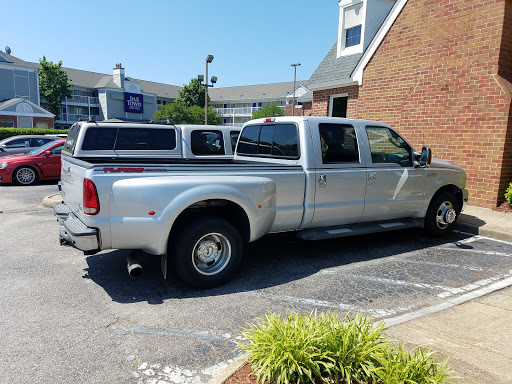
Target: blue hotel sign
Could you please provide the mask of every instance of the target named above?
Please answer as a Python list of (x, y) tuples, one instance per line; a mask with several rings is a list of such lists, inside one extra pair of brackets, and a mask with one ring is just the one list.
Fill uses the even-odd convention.
[(139, 113), (143, 113), (143, 95), (141, 94), (137, 94), (125, 92), (125, 112)]

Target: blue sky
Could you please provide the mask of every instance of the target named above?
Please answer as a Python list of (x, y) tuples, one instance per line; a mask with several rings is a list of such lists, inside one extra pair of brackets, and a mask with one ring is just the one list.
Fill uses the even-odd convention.
[(293, 81), (292, 63), (302, 63), (297, 69), (297, 79), (308, 79), (337, 39), (338, 13), (337, 0), (209, 0), (127, 1), (96, 0), (82, 1), (22, 0), (2, 4), (2, 32), (0, 36), (0, 50), (9, 45), (13, 55), (23, 60), (37, 62), (44, 54), (48, 60), (56, 62), (62, 60), (63, 66), (96, 72), (111, 74), (116, 62), (121, 62), (129, 77), (181, 86), (205, 71), (205, 57), (212, 53), (216, 59), (209, 65), (209, 75), (218, 76), (218, 87)]

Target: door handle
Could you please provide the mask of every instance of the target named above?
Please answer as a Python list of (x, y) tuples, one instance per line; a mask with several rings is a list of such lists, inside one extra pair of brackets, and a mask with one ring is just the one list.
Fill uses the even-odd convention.
[(320, 188), (325, 188), (327, 185), (327, 175), (325, 174), (319, 174), (318, 177), (318, 184)]

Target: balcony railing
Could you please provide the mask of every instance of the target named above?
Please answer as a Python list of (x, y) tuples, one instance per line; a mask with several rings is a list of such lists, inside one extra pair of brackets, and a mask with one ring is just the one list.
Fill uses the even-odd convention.
[[(251, 117), (253, 112), (258, 110), (262, 107), (240, 107), (236, 108), (215, 108), (215, 110), (220, 117), (229, 117), (238, 116)], [(286, 106), (277, 106), (283, 110), (287, 109), (286, 108)]]
[(81, 120), (82, 121), (86, 121), (90, 118), (88, 117), (91, 116), (96, 120), (100, 120), (100, 116), (98, 115), (91, 115), (77, 114), (73, 114), (61, 113), (57, 122), (64, 123), (69, 123), (71, 124)]
[(67, 98), (67, 97), (61, 102), (64, 104), (75, 104), (94, 105), (99, 105), (99, 98), (97, 97), (83, 96), (74, 96)]
[(222, 126), (228, 126), (241, 127), (245, 124), (243, 123), (231, 123), (227, 122), (222, 124), (224, 125)]

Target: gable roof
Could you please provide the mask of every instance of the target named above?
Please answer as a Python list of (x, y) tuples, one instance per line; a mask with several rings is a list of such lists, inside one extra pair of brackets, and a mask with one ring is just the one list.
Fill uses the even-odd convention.
[[(0, 110), (3, 114), (16, 115), (27, 115), (48, 117), (53, 118), (55, 115), (27, 99), (21, 97), (15, 98), (7, 100), (0, 102)], [(16, 106), (21, 103), (25, 103), (29, 104), (32, 108), (33, 112), (28, 113), (26, 112), (16, 112)]]
[(7, 52), (0, 51), (0, 58), (3, 58), (0, 61), (2, 63), (8, 64), (12, 64), (16, 66), (24, 67), (34, 69), (38, 69), (40, 68), (39, 64), (24, 61), (16, 57), (6, 53)]
[[(286, 82), (267, 84), (250, 85), (230, 87), (216, 88), (209, 89), (208, 93), (212, 101), (213, 102), (251, 100), (276, 99), (286, 97), (289, 93), (293, 91), (293, 87), (294, 81)], [(295, 82), (296, 87), (303, 86), (307, 88), (308, 81), (301, 80)]]
[(380, 26), (375, 35), (364, 51), (364, 52), (351, 55), (337, 57), (337, 41), (317, 68), (309, 80), (310, 85), (309, 88), (315, 90), (332, 88), (338, 86), (345, 86), (355, 84), (362, 85), (363, 73), (364, 69), (378, 48), (408, 0), (397, 0)]
[[(69, 81), (75, 86), (87, 88), (104, 88), (121, 89), (118, 85), (113, 82), (113, 75), (109, 75), (93, 72), (69, 68), (62, 68), (68, 75)], [(164, 98), (177, 98), (179, 91), (182, 87), (160, 83), (137, 79), (126, 76), (125, 81), (131, 81), (140, 83), (142, 92), (147, 93), (151, 93)]]

